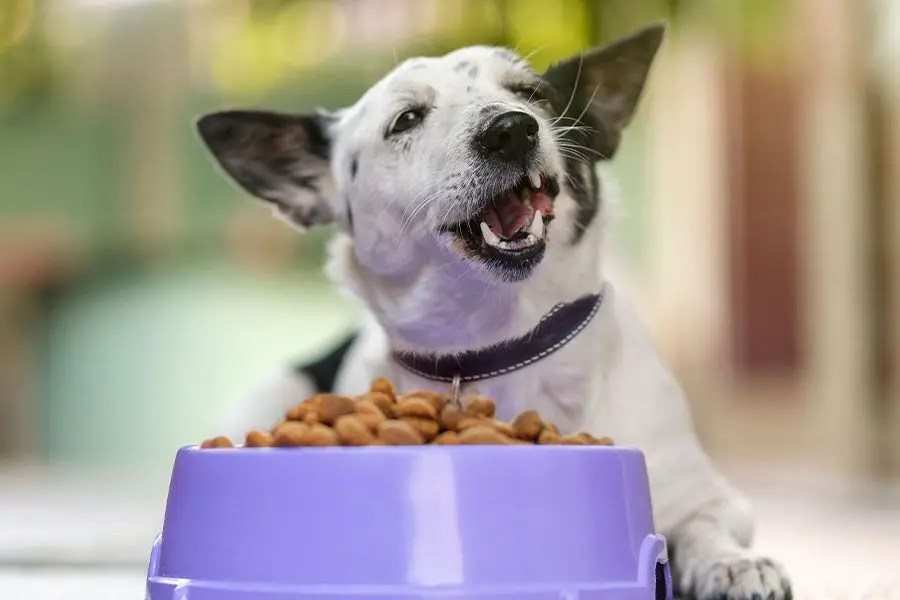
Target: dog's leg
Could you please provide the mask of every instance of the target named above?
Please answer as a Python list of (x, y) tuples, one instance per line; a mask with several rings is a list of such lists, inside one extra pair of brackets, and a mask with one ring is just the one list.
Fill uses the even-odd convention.
[(781, 565), (757, 554), (750, 547), (753, 536), (753, 516), (748, 502), (719, 474), (702, 448), (693, 427), (688, 404), (682, 390), (657, 354), (640, 322), (629, 307), (620, 302), (615, 305), (619, 336), (610, 335), (613, 359), (605, 376), (597, 380), (603, 386), (595, 395), (597, 401), (586, 416), (588, 427), (597, 435), (611, 434), (620, 443), (641, 448), (647, 462), (656, 527), (667, 539), (671, 550), (673, 582), (681, 594), (701, 600), (790, 600), (790, 584)]
[(749, 548), (750, 540), (746, 535), (752, 532), (750, 514), (740, 514), (741, 508), (727, 501), (702, 506), (696, 513), (669, 531), (667, 536), (672, 545), (672, 570), (676, 585), (681, 593), (702, 600), (791, 600), (791, 585), (783, 566), (770, 559), (759, 555)]

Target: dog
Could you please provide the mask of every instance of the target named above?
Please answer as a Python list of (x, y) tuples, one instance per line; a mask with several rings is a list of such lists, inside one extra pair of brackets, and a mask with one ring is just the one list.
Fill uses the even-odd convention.
[(418, 57), (401, 63), (348, 108), (298, 115), (252, 110), (219, 110), (197, 120), (198, 133), (226, 177), (271, 207), (276, 216), (298, 229), (335, 224), (327, 268), (331, 277), (363, 302), (368, 312), (362, 328), (320, 361), (282, 370), (238, 406), (228, 428), (238, 436), (250, 427), (269, 427), (297, 400), (325, 390), (350, 395), (363, 394), (372, 379), (388, 376), (402, 389), (454, 390), (495, 398), (499, 418), (510, 419), (526, 409), (536, 409), (565, 433), (583, 429), (643, 450), (647, 461), (656, 526), (670, 543), (673, 580), (679, 593), (703, 600), (785, 600), (791, 598), (791, 585), (782, 565), (752, 550), (753, 520), (750, 504), (718, 473), (698, 442), (684, 394), (657, 353), (631, 303), (609, 282), (603, 244), (611, 195), (596, 171), (600, 162), (612, 160), (635, 111), (666, 27), (655, 23), (618, 40), (560, 62), (538, 74), (515, 51), (475, 45), (438, 57)]

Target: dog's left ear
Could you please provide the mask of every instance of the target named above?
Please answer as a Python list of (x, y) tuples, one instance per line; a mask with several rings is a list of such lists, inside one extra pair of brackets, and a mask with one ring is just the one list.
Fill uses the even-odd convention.
[(559, 102), (565, 103), (557, 109), (572, 119), (580, 118), (585, 124), (595, 130), (587, 142), (604, 158), (611, 158), (617, 150), (623, 129), (629, 124), (634, 113), (653, 60), (661, 44), (666, 28), (665, 24), (659, 23), (647, 27), (607, 45), (575, 56), (551, 66), (544, 75), (544, 79), (559, 93)]
[(332, 196), (334, 187), (330, 172), (330, 158), (331, 142), (329, 127), (334, 117), (323, 111), (306, 117), (269, 112), (232, 110), (205, 115), (197, 121), (198, 132), (212, 154), (230, 178), (252, 195), (272, 204), (283, 219), (300, 228), (329, 223), (334, 220), (335, 213)]

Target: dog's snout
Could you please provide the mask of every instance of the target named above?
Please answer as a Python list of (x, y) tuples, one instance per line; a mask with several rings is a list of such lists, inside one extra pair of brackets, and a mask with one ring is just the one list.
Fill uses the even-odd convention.
[(521, 111), (510, 111), (501, 114), (495, 118), (477, 140), (483, 148), (508, 162), (520, 163), (535, 149), (538, 139), (539, 124), (533, 116)]

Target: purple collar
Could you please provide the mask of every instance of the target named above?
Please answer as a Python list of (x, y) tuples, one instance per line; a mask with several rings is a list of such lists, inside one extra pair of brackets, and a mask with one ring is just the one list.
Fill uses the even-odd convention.
[(441, 355), (394, 351), (394, 359), (408, 371), (433, 381), (452, 382), (458, 377), (460, 383), (478, 381), (510, 373), (535, 363), (561, 349), (585, 329), (601, 307), (605, 294), (605, 286), (599, 293), (583, 296), (571, 302), (556, 304), (531, 331), (518, 338), (504, 341), (486, 348), (453, 354)]

